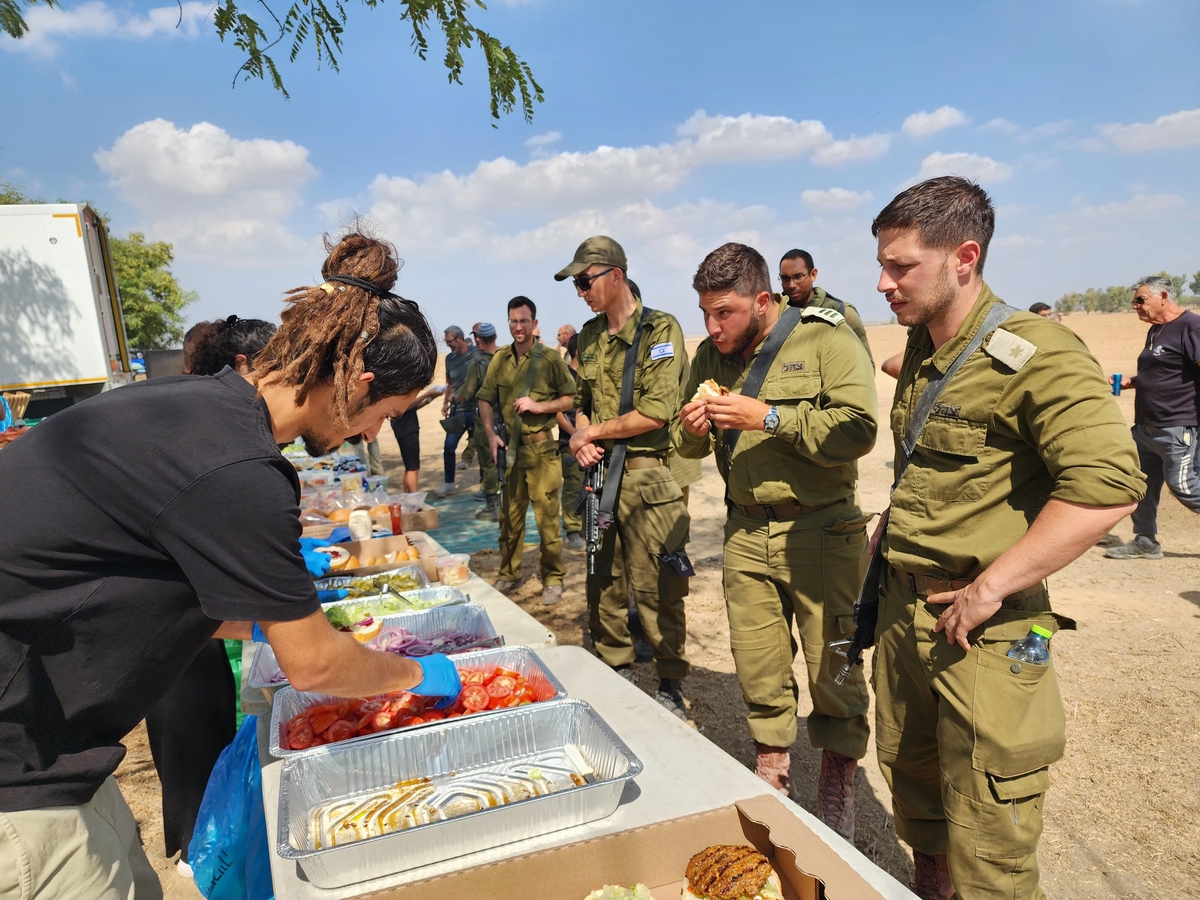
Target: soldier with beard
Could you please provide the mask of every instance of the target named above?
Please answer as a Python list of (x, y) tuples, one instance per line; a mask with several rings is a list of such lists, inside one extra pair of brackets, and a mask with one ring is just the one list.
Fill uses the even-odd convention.
[[(683, 406), (672, 434), (679, 455), (698, 459), (714, 451), (727, 486), (723, 576), (733, 658), (749, 714), (749, 728), (756, 747), (756, 774), (782, 792), (791, 794), (790, 747), (797, 737), (798, 687), (791, 668), (798, 646), (791, 629), (794, 618), (803, 648), (813, 712), (807, 718), (808, 740), (822, 752), (816, 811), (823, 821), (848, 839), (854, 837), (853, 774), (869, 743), (868, 694), (861, 670), (840, 686), (834, 682), (841, 660), (827, 646), (853, 632), (853, 607), (862, 578), (867, 523), (855, 500), (856, 461), (872, 449), (877, 429), (873, 368), (863, 346), (840, 312), (812, 305), (800, 309), (772, 299), (768, 264), (754, 248), (731, 242), (708, 254), (693, 279), (709, 336), (697, 349), (683, 398), (692, 398), (709, 379), (730, 392), (692, 400)], [(766, 365), (758, 391), (746, 387)]]

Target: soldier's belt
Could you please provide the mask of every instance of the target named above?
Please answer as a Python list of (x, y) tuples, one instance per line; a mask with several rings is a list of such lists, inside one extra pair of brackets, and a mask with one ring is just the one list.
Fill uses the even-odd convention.
[(520, 440), (521, 445), (531, 445), (549, 440), (551, 436), (549, 430), (522, 436)]
[[(945, 593), (960, 590), (971, 584), (976, 579), (948, 580), (940, 579), (930, 576), (907, 572), (890, 566), (892, 575), (906, 584), (913, 593), (923, 596), (939, 593)], [(1004, 598), (1006, 602), (1018, 602), (1037, 595), (1045, 589), (1043, 584), (1039, 583)]]
[(732, 501), (728, 501), (730, 507), (751, 518), (769, 521), (792, 518), (828, 508), (843, 501), (839, 500), (824, 504), (814, 505), (807, 505), (794, 501), (784, 501), (772, 504), (759, 504), (743, 505)]
[(627, 456), (624, 462), (624, 466), (626, 470), (646, 469), (651, 468), (660, 467), (664, 465), (665, 461), (662, 457), (654, 456)]

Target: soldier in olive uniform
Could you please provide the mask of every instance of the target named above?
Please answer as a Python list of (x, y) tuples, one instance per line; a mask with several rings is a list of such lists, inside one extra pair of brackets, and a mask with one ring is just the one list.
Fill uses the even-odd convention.
[[(733, 657), (749, 714), (749, 728), (757, 749), (756, 773), (781, 791), (791, 794), (790, 745), (796, 740), (798, 687), (791, 668), (798, 646), (791, 629), (794, 618), (803, 650), (813, 711), (807, 719), (808, 740), (822, 752), (817, 807), (821, 819), (849, 839), (854, 835), (853, 773), (869, 742), (867, 687), (861, 671), (843, 685), (834, 683), (841, 662), (827, 645), (853, 633), (853, 607), (861, 581), (867, 524), (855, 500), (856, 462), (874, 446), (877, 427), (873, 370), (863, 347), (837, 311), (806, 307), (792, 326), (778, 324), (786, 306), (772, 300), (768, 265), (755, 249), (731, 242), (710, 253), (694, 278), (709, 335), (696, 351), (674, 440), (681, 457), (700, 458), (715, 450), (727, 487), (728, 518), (725, 526), (724, 583)], [(792, 327), (766, 372), (757, 398), (739, 393), (775, 327)], [(691, 400), (700, 384), (710, 379), (731, 392), (725, 396)], [(729, 429), (740, 431), (731, 459), (727, 457), (726, 436)]]
[[(591, 633), (600, 659), (630, 678), (636, 650), (628, 626), (628, 593), (630, 584), (659, 682), (656, 699), (679, 718), (687, 718), (681, 684), (688, 673), (684, 604), (689, 584), (683, 573), (690, 520), (684, 498), (667, 465), (671, 424), (678, 413), (681, 369), (686, 363), (683, 333), (675, 317), (653, 309), (644, 315), (644, 306), (628, 287), (626, 254), (616, 240), (596, 235), (579, 246), (572, 262), (554, 276), (558, 282), (571, 277), (578, 293), (596, 314), (579, 332), (580, 389), (575, 406), (592, 410), (586, 418), (581, 409), (569, 449), (584, 469), (609, 459), (615, 439), (627, 439), (627, 452), (612, 524), (604, 533), (587, 586)], [(625, 361), (639, 331), (631, 410), (620, 415)], [(617, 474), (610, 467), (606, 475), (606, 489)]]
[(783, 294), (777, 298), (787, 297), (791, 305), (801, 308), (812, 307), (833, 309), (842, 315), (867, 352), (868, 358), (874, 364), (864, 325), (858, 312), (853, 305), (840, 300), (815, 285), (817, 273), (811, 254), (801, 249), (794, 249), (787, 252), (782, 258), (779, 265), (779, 278)]
[[(507, 447), (507, 467), (500, 522), (501, 565), (495, 587), (506, 594), (520, 583), (526, 512), (532, 502), (540, 538), (540, 568), (543, 587), (542, 604), (550, 605), (561, 601), (564, 572), (562, 559), (563, 543), (559, 522), (559, 492), (562, 482), (557, 443), (552, 435), (557, 413), (571, 408), (576, 389), (574, 379), (561, 356), (535, 340), (536, 306), (528, 298), (517, 296), (508, 302), (509, 324), (514, 343), (498, 350), (490, 363), (483, 384), (476, 394), (494, 461), (501, 446)], [(494, 430), (495, 414), (502, 416), (509, 432), (507, 446)]]
[[(465, 381), (457, 396), (466, 403), (477, 399), (477, 395), (484, 382), (487, 370), (496, 351), (496, 329), (492, 323), (477, 323), (472, 333), (476, 346), (476, 354), (469, 365)], [(477, 449), (480, 468), (481, 490), (486, 506), (476, 514), (476, 518), (494, 520), (498, 518), (497, 499), (499, 491), (496, 464), (491, 454), (485, 427), (481, 416), (475, 418), (471, 440)]]
[[(1049, 766), (1061, 758), (1065, 743), (1065, 718), (1052, 662), (1042, 665), (1008, 659), (1009, 648), (1035, 625), (1050, 631), (1075, 624), (1052, 614), (1044, 579), (1081, 555), (1132, 509), (1145, 488), (1133, 442), (1098, 364), (1072, 330), (1020, 310), (992, 330), (944, 386), (893, 495), (887, 527), (876, 530), (888, 565), (883, 569), (873, 665), (878, 759), (892, 792), (896, 832), (914, 850), (917, 895), (927, 898), (1042, 898), (1036, 854)], [(998, 300), (980, 277), (995, 220), (988, 194), (966, 179), (948, 176), (921, 183), (900, 193), (873, 222), (882, 270), (879, 284), (899, 322), (910, 329), (890, 417), (898, 456), (921, 394), (977, 335)]]

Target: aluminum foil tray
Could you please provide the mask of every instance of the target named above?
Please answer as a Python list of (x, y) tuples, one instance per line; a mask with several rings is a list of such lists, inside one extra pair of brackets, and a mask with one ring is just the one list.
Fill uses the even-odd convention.
[[(382, 624), (401, 627), (424, 639), (435, 639), (449, 633), (457, 632), (474, 635), (478, 639), (499, 639), (484, 607), (471, 604), (461, 605), (443, 605), (424, 610), (401, 613), (383, 617)], [(273, 700), (274, 692), (289, 683), (278, 665), (274, 653), (269, 644), (258, 644), (247, 677), (248, 686), (262, 691), (268, 701)], [(410, 593), (435, 593), (458, 602), (449, 592), (462, 596), (453, 588), (438, 587)]]
[[(439, 586), (400, 592), (392, 596), (411, 599), (416, 602), (432, 604), (427, 608), (431, 609), (443, 606), (462, 605), (469, 602), (469, 595), (465, 595), (455, 587)], [(328, 610), (334, 607), (358, 603), (367, 603), (388, 595), (379, 594), (341, 600), (331, 603), (323, 604), (322, 609)], [(418, 612), (423, 610), (407, 610), (404, 612)], [(400, 611), (387, 615), (401, 615)]]
[[(476, 670), (490, 671), (497, 667), (508, 669), (523, 676), (536, 693), (537, 699), (535, 706), (545, 701), (566, 697), (566, 689), (549, 671), (533, 651), (526, 647), (510, 646), (462, 653), (450, 657), (460, 672)], [(317, 753), (332, 747), (378, 740), (382, 737), (437, 726), (437, 722), (425, 723), (344, 740), (332, 745), (323, 745), (302, 750), (287, 749), (284, 732), (286, 724), (292, 717), (315, 705), (336, 704), (344, 699), (320, 693), (301, 692), (286, 686), (275, 694), (271, 713), (269, 753), (278, 758)], [(486, 710), (461, 717), (465, 720), (494, 716), (508, 710)]]
[(387, 576), (406, 574), (411, 574), (416, 580), (419, 586), (424, 587), (428, 586), (430, 582), (422, 567), (418, 564), (413, 564), (411, 562), (367, 575), (340, 575), (321, 578), (316, 581), (316, 587), (320, 590), (342, 588), (347, 587), (351, 581), (361, 578), (374, 578), (382, 575)]
[[(641, 774), (642, 764), (585, 701), (560, 700), (502, 711), (489, 716), (456, 719), (362, 743), (340, 743), (285, 760), (281, 775), (277, 854), (298, 862), (306, 877), (319, 888), (337, 888), (605, 818), (616, 811), (625, 783)], [(332, 846), (317, 840), (317, 823), (333, 814), (336, 821), (387, 790), (401, 804), (412, 804), (413, 796), (401, 800), (402, 787), (426, 794), (425, 810), (453, 808), (454, 817), (417, 816), (408, 827)], [(563, 783), (561, 789), (474, 811), (480, 800), (530, 781), (532, 767), (542, 768), (542, 777)], [(589, 766), (585, 784), (566, 788), (567, 781), (578, 782)], [(357, 820), (373, 818), (368, 811)]]

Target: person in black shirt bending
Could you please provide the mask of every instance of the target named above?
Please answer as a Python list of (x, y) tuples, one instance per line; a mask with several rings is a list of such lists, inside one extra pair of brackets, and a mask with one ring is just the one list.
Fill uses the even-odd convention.
[(1157, 539), (1157, 511), (1163, 483), (1187, 509), (1200, 513), (1200, 477), (1197, 445), (1200, 401), (1200, 317), (1176, 304), (1175, 288), (1169, 279), (1157, 275), (1139, 280), (1132, 303), (1140, 319), (1150, 325), (1143, 351), (1138, 357), (1136, 378), (1122, 377), (1121, 389), (1136, 389), (1133, 435), (1138, 449), (1140, 466), (1147, 479), (1147, 492), (1132, 515), (1134, 540), (1107, 549), (1104, 556), (1115, 559), (1163, 559), (1163, 551)]
[(328, 625), (300, 551), (299, 478), (277, 447), (300, 437), (316, 457), (349, 440), (372, 439), (388, 417), (402, 414), (435, 372), (436, 343), (417, 305), (389, 293), (400, 267), (392, 245), (352, 232), (333, 247), (322, 268), (323, 284), (292, 291), (278, 331), (254, 361), (249, 377), (227, 368), (215, 377), (181, 376), (149, 380), (101, 394), (51, 417), (0, 453), (0, 715), (0, 894), (100, 898), (161, 898), (161, 888), (141, 846), (132, 816), (111, 776), (125, 752), (120, 739), (141, 721), (211, 637), (267, 639), (294, 688), (350, 698), (406, 689), (447, 702), (462, 689), (454, 667), (445, 656), (413, 660), (371, 650)]

